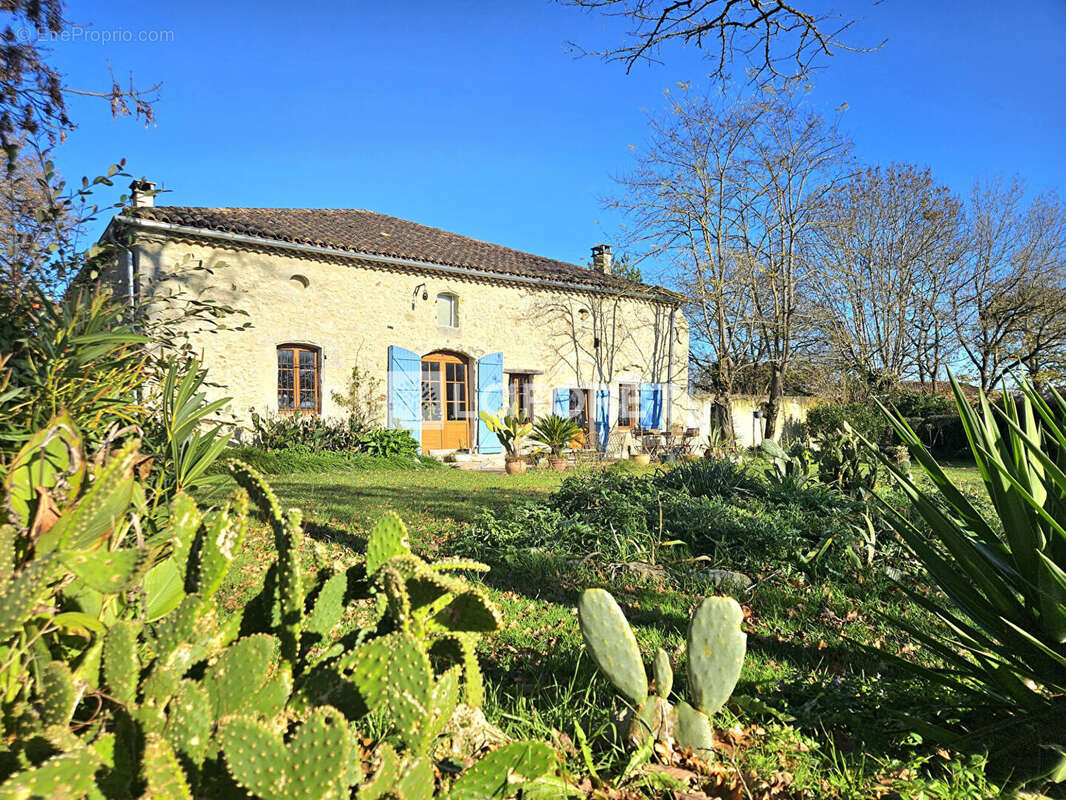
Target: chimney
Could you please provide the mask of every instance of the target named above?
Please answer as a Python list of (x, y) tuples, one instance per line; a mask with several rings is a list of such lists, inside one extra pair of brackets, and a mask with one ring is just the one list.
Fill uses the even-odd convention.
[(154, 196), (156, 192), (156, 184), (143, 178), (133, 180), (130, 185), (130, 205), (135, 208), (150, 207), (154, 206)]
[(592, 269), (605, 274), (612, 274), (612, 255), (611, 246), (606, 244), (598, 244), (592, 248)]

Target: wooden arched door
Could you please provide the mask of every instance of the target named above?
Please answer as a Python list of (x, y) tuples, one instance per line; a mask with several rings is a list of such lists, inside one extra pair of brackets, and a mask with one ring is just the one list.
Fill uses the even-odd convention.
[(422, 451), (471, 448), (471, 407), (468, 362), (461, 357), (448, 353), (432, 353), (422, 358)]

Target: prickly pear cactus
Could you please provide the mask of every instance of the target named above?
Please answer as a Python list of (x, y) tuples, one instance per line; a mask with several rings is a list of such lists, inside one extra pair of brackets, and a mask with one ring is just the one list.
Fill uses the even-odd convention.
[(667, 743), (674, 742), (706, 758), (713, 752), (713, 738), (710, 718), (729, 698), (739, 677), (745, 655), (746, 637), (740, 628), (744, 613), (734, 599), (726, 597), (710, 597), (702, 601), (690, 621), (688, 642), (690, 703), (682, 701), (675, 706), (668, 699), (673, 688), (673, 671), (668, 654), (660, 648), (651, 662), (656, 694), (648, 696), (648, 686), (636, 642), (628, 623), (612, 596), (603, 589), (589, 589), (582, 594), (578, 606), (580, 625), (586, 645), (597, 664), (618, 690), (634, 706), (623, 721), (622, 731), (625, 741), (632, 747), (640, 747), (650, 737)]
[(249, 716), (230, 716), (222, 721), (220, 737), (227, 767), (239, 785), (263, 800), (282, 800), (286, 798), (309, 800), (347, 797), (348, 787), (344, 780), (351, 756), (347, 722), (341, 713), (326, 706), (314, 711), (298, 726), (287, 742), (267, 725)]
[(732, 597), (709, 597), (702, 601), (691, 618), (688, 632), (689, 688), (694, 706), (709, 717), (715, 714), (729, 698), (739, 678), (746, 652), (746, 635), (740, 630), (744, 612)]
[(578, 609), (581, 631), (587, 647), (596, 663), (620, 693), (637, 706), (648, 697), (648, 684), (645, 669), (635, 637), (621, 609), (610, 593), (602, 589), (590, 589), (583, 592), (579, 600)]

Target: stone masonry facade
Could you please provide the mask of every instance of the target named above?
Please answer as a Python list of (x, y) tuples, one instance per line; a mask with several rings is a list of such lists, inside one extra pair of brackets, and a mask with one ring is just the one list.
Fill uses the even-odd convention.
[[(239, 426), (247, 422), (251, 412), (273, 413), (278, 411), (277, 347), (288, 343), (319, 348), (321, 412), (326, 417), (344, 416), (331, 393), (345, 391), (352, 367), (357, 365), (381, 382), (382, 425), (387, 418), (388, 347), (395, 344), (421, 355), (445, 350), (475, 361), (489, 353), (502, 353), (504, 373), (532, 373), (533, 415), (551, 414), (556, 388), (611, 389), (611, 422), (616, 421), (619, 383), (663, 385), (663, 427), (687, 420), (688, 326), (677, 304), (610, 291), (601, 292), (508, 282), (506, 275), (491, 279), (434, 272), (352, 258), (330, 257), (150, 230), (132, 228), (132, 241), (139, 290), (159, 297), (174, 289), (235, 307), (247, 313), (248, 329), (192, 336), (192, 342), (212, 381), (222, 386), (213, 393), (231, 397), (231, 409)], [(439, 326), (435, 300), (441, 292), (458, 297), (458, 326)], [(109, 273), (117, 295), (129, 292), (124, 267)], [(190, 270), (179, 267), (191, 263), (208, 269)]]

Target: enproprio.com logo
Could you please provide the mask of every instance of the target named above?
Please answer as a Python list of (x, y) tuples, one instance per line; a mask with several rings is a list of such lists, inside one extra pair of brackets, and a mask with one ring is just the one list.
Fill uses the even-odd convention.
[(22, 26), (14, 30), (15, 38), (22, 43), (40, 43), (44, 44), (69, 43), (107, 44), (118, 43), (168, 43), (174, 41), (175, 35), (173, 30), (157, 30), (118, 28), (102, 29), (80, 26), (73, 26), (56, 33), (41, 31), (32, 26)]

